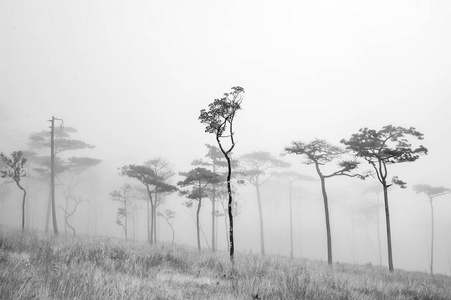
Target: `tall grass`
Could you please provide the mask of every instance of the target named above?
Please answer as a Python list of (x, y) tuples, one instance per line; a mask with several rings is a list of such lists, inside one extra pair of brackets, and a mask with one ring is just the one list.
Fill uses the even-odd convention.
[(0, 299), (265, 299), (426, 299), (451, 299), (451, 281), (449, 277), (441, 276), (432, 277), (423, 273), (405, 272), (397, 269), (393, 275), (381, 267), (357, 266), (336, 263), (331, 269), (325, 262), (300, 259), (291, 260), (284, 257), (261, 257), (257, 255), (238, 253), (236, 257), (236, 271), (232, 275), (227, 254), (198, 253), (194, 249), (178, 246), (165, 246), (151, 247), (147, 245), (126, 245), (105, 240), (92, 241), (75, 239), (65, 240), (60, 238), (40, 237), (36, 234), (5, 231), (0, 233)]

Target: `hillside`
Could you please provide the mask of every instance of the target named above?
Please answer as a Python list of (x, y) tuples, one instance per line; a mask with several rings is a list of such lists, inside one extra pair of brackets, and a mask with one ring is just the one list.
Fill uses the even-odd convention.
[(324, 262), (301, 259), (291, 260), (285, 257), (263, 257), (248, 253), (238, 253), (236, 259), (236, 274), (232, 274), (226, 253), (212, 254), (207, 252), (199, 254), (191, 248), (181, 247), (136, 245), (119, 243), (106, 240), (92, 241), (60, 237), (41, 237), (36, 234), (2, 230), (0, 234), (0, 299), (266, 299), (432, 299), (451, 299), (451, 281), (449, 277), (441, 276), (432, 277), (426, 274), (397, 270), (392, 275), (384, 268), (369, 266), (357, 266), (336, 263), (331, 269)]

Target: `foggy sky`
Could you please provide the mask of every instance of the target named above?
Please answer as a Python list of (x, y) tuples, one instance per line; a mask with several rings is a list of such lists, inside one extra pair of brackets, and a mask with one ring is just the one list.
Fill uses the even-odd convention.
[[(413, 163), (390, 167), (389, 176), (397, 175), (409, 185), (407, 190), (393, 189), (390, 193), (393, 228), (394, 260), (395, 268), (426, 270), (429, 262), (429, 209), (426, 197), (413, 193), (411, 186), (418, 183), (451, 187), (449, 154), (451, 78), (450, 2), (444, 1), (276, 1), (133, 1), (11, 1), (0, 2), (0, 151), (7, 153), (27, 147), (26, 143), (30, 133), (47, 129), (51, 116), (64, 119), (64, 124), (79, 129), (75, 137), (97, 146), (92, 150), (76, 153), (102, 159), (102, 163), (90, 173), (96, 185), (84, 187), (104, 218), (96, 231), (120, 237), (122, 233), (114, 221), (116, 205), (109, 198), (109, 193), (125, 182), (116, 169), (126, 164), (138, 164), (155, 157), (163, 157), (172, 163), (175, 172), (189, 171), (192, 161), (206, 155), (205, 143), (216, 144), (213, 136), (205, 133), (198, 119), (199, 111), (235, 85), (245, 88), (245, 97), (235, 123), (236, 141), (235, 156), (256, 150), (268, 151), (278, 156), (292, 140), (309, 141), (316, 137), (337, 144), (363, 127), (378, 129), (385, 125), (413, 126), (425, 135), (424, 145), (430, 153)], [(325, 259), (326, 247), (322, 200), (318, 182), (302, 182), (297, 188), (297, 210), (295, 251), (307, 257)], [(348, 179), (331, 179), (330, 189), (334, 261), (353, 262), (351, 220), (340, 207), (342, 203), (355, 202), (359, 181)], [(267, 252), (287, 255), (289, 250), (288, 232), (283, 242), (280, 232), (288, 230), (285, 182), (275, 182), (262, 188)], [(240, 189), (241, 214), (237, 219), (237, 248), (259, 253), (259, 236), (255, 192), (250, 185)], [(436, 199), (436, 272), (449, 272), (451, 195)], [(180, 204), (183, 200), (175, 196), (168, 200), (180, 217), (176, 224), (176, 242), (194, 245), (195, 226)], [(377, 264), (363, 228), (358, 228), (358, 262)], [(285, 156), (293, 165), (292, 169), (307, 175), (316, 176), (313, 167), (301, 164), (302, 158)], [(207, 203), (202, 210), (204, 231), (209, 239), (209, 207)], [(373, 246), (377, 246), (374, 223), (368, 222), (367, 227)], [(381, 213), (382, 254), (386, 257), (384, 217)], [(19, 204), (9, 199), (7, 208), (19, 214)], [(142, 214), (140, 232), (144, 240), (145, 229)], [(177, 231), (185, 227), (193, 231), (186, 234)], [(160, 220), (161, 235), (168, 230)], [(87, 222), (78, 221), (81, 232)]]

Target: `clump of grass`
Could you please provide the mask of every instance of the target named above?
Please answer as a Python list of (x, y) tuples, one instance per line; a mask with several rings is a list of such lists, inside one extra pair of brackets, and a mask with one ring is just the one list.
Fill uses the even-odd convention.
[(398, 270), (393, 275), (383, 268), (336, 264), (331, 268), (325, 262), (300, 259), (291, 260), (283, 257), (262, 257), (257, 255), (236, 253), (236, 270), (232, 274), (227, 254), (198, 253), (194, 249), (178, 246), (170, 247), (166, 246), (128, 245), (106, 241), (95, 242), (83, 240), (40, 237), (36, 234), (4, 231), (0, 233), (0, 299), (181, 299), (357, 299), (451, 299), (451, 282), (448, 277), (437, 275), (433, 278), (424, 273), (406, 272)]

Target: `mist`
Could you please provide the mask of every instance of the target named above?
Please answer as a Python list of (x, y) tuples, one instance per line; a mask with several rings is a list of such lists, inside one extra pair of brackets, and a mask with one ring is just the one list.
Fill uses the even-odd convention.
[[(202, 1), (196, 3), (145, 1), (131, 3), (118, 1), (3, 1), (0, 5), (0, 70), (0, 152), (8, 155), (14, 151), (34, 151), (39, 156), (48, 156), (51, 149), (30, 147), (30, 135), (49, 130), (51, 116), (64, 120), (63, 128), (76, 128), (70, 137), (91, 144), (96, 148), (61, 152), (59, 158), (88, 157), (101, 160), (100, 164), (84, 169), (72, 193), (82, 201), (69, 219), (78, 236), (106, 237), (125, 241), (122, 227), (116, 224), (119, 204), (109, 195), (125, 183), (140, 187), (140, 181), (120, 175), (120, 168), (132, 164), (141, 165), (154, 158), (166, 159), (175, 175), (167, 182), (175, 186), (184, 178), (178, 174), (196, 168), (190, 163), (207, 155), (206, 143), (217, 147), (215, 139), (198, 120), (200, 111), (235, 86), (244, 87), (244, 98), (234, 124), (236, 144), (232, 157), (238, 160), (244, 154), (262, 150), (290, 164), (290, 168), (275, 168), (265, 172), (265, 179), (274, 171), (291, 170), (317, 179), (313, 181), (296, 181), (292, 187), (294, 256), (327, 261), (326, 230), (321, 186), (314, 166), (305, 164), (302, 155), (281, 155), (292, 141), (324, 139), (335, 145), (366, 127), (378, 130), (386, 125), (414, 127), (424, 135), (424, 140), (413, 143), (425, 145), (429, 152), (414, 162), (389, 165), (389, 177), (397, 176), (408, 184), (406, 190), (392, 185), (389, 189), (394, 268), (428, 272), (430, 259), (431, 218), (427, 196), (412, 190), (415, 183), (451, 188), (448, 154), (451, 123), (449, 118), (451, 67), (448, 11), (451, 4), (444, 2), (380, 1), (371, 4), (359, 1), (300, 3), (293, 1), (260, 1), (217, 3)], [(377, 203), (377, 193), (365, 192), (372, 184), (380, 184), (374, 176), (364, 179), (336, 177), (327, 179), (334, 262), (388, 266), (384, 208), (379, 209), (379, 227), (375, 217), (359, 214), (360, 209)], [(289, 183), (274, 176), (260, 187), (266, 254), (290, 256)], [(235, 244), (237, 251), (260, 253), (260, 231), (256, 189), (248, 183), (236, 185)], [(434, 272), (449, 275), (451, 271), (451, 193), (434, 199)], [(21, 179), (27, 190), (26, 229), (44, 232), (49, 191), (48, 182), (37, 179), (36, 164), (30, 161), (29, 176)], [(177, 192), (169, 195), (156, 211), (174, 210), (175, 243), (196, 247), (195, 208), (186, 207), (187, 198)], [(0, 187), (1, 226), (20, 229), (22, 193), (13, 182)], [(146, 200), (134, 200), (138, 208), (128, 226), (129, 242), (147, 243)], [(200, 214), (202, 252), (211, 249), (211, 200), (204, 198)], [(65, 227), (63, 186), (56, 184), (56, 214), (60, 234), (72, 235), (70, 228)], [(171, 243), (172, 231), (163, 217), (157, 217), (156, 243)], [(217, 250), (228, 251), (224, 216), (218, 217)], [(368, 170), (371, 166), (362, 160), (358, 172)], [(335, 169), (336, 162), (326, 168)]]

